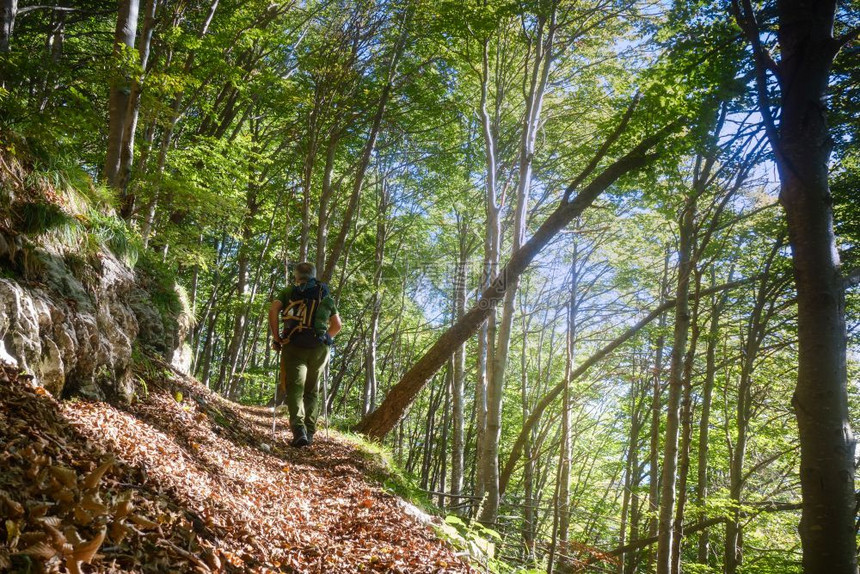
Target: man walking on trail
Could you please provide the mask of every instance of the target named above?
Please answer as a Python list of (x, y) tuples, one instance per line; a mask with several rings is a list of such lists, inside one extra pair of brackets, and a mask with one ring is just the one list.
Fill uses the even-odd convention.
[(290, 446), (299, 447), (311, 445), (316, 428), (319, 382), (329, 359), (329, 347), (342, 326), (333, 298), (329, 294), (328, 286), (315, 278), (316, 267), (307, 261), (297, 265), (293, 273), (294, 285), (285, 288), (269, 306), (269, 326), (273, 339), (273, 348), (280, 353), (279, 384), (275, 399), (275, 409), (279, 402), (279, 397), (286, 399), (293, 438)]

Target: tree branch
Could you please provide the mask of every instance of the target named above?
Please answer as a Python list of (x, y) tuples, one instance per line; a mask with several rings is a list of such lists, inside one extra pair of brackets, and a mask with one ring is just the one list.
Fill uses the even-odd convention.
[(770, 71), (780, 81), (778, 66), (771, 56), (761, 44), (760, 31), (750, 0), (743, 0), (743, 10), (738, 0), (732, 0), (731, 6), (734, 17), (749, 41), (753, 51), (753, 57), (758, 105), (765, 127), (765, 131), (772, 148), (780, 163), (787, 166), (786, 160), (781, 151), (779, 133), (777, 129), (775, 120), (768, 101), (767, 80), (766, 72)]
[(848, 289), (857, 286), (860, 282), (860, 268), (849, 270), (849, 272), (843, 276), (843, 289)]
[(834, 56), (844, 47), (852, 41), (856, 39), (860, 36), (860, 25), (848, 31), (844, 34), (834, 39), (833, 44), (833, 54)]
[[(647, 315), (599, 350), (590, 356), (571, 373), (568, 381), (563, 380), (545, 394), (538, 402), (523, 425), (500, 476), (500, 494), (504, 493), (516, 466), (521, 456), (527, 439), (532, 429), (540, 419), (545, 411), (564, 389), (565, 385), (574, 381), (583, 375), (592, 367), (619, 347), (655, 319), (668, 310), (675, 306), (676, 300), (672, 299), (666, 301), (655, 308)], [(703, 290), (699, 293), (698, 298), (705, 297), (715, 293), (731, 289), (758, 279), (759, 275), (730, 282)]]
[(619, 124), (604, 142), (587, 166), (583, 170), (566, 188), (563, 198), (563, 202), (567, 203), (572, 194), (585, 179), (592, 173), (599, 163), (607, 153), (610, 147), (620, 136), (626, 129), (633, 114), (641, 99), (641, 95), (637, 92), (633, 98)]
[(78, 10), (77, 8), (58, 6), (41, 5), (37, 6), (30, 6), (19, 8), (17, 12), (18, 16), (25, 14), (29, 12), (37, 10), (46, 9), (63, 12), (74, 12)]

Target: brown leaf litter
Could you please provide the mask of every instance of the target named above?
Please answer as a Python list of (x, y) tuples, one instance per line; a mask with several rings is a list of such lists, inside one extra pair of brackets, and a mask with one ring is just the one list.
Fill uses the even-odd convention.
[(235, 405), (208, 391), (193, 380), (173, 374), (149, 383), (149, 396), (128, 407), (79, 400), (60, 402), (14, 370), (0, 366), (0, 440), (5, 447), (0, 455), (0, 571), (35, 572), (251, 572), (328, 573), (371, 572), (404, 573), (475, 572), (429, 528), (405, 514), (395, 498), (367, 477), (374, 466), (344, 439), (319, 432), (310, 448), (291, 449), (285, 421), (279, 418), (276, 437), (271, 434), (271, 410)]

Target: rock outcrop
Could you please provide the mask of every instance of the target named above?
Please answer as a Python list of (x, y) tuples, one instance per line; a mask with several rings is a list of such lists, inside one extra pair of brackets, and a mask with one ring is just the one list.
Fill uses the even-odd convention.
[(104, 248), (88, 255), (82, 255), (49, 245), (36, 245), (22, 236), (0, 232), (0, 278), (0, 359), (19, 367), (57, 397), (77, 393), (94, 398), (128, 400), (136, 392), (131, 368), (133, 348), (138, 345), (179, 365), (183, 359), (183, 340), (190, 326), (189, 320), (180, 312), (158, 309), (133, 270)]

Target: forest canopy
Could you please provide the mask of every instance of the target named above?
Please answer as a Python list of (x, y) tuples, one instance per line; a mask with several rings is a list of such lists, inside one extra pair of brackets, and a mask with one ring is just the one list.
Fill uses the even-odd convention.
[[(240, 404), (270, 404), (279, 365), (267, 326), (267, 310), (298, 262), (309, 261), (330, 287), (343, 322), (325, 384), (325, 411), (330, 425), (359, 431), (382, 442), (438, 508), (494, 539), (498, 571), (727, 572), (856, 572), (855, 446), (851, 428), (857, 426), (858, 211), (859, 7), (857, 2), (572, 0), (133, 0), (44, 3), (4, 0), (0, 36), (0, 168), (26, 164), (29, 178), (1, 191), (0, 205), (21, 232), (36, 237), (78, 218), (97, 225), (115, 252), (150, 277), (180, 286), (160, 303), (185, 308), (195, 317), (186, 348), (190, 372), (212, 390)], [(27, 187), (74, 189), (75, 203), (21, 193)]]

